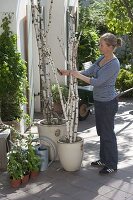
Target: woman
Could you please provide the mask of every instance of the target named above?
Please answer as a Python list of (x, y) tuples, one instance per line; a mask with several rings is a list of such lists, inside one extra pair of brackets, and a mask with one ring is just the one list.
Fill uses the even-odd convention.
[(83, 71), (61, 70), (60, 71), (62, 75), (67, 75), (67, 76), (71, 75), (93, 86), (94, 86), (93, 93), (94, 103), (95, 109), (96, 127), (98, 136), (100, 136), (100, 151), (99, 155), (100, 159), (97, 161), (91, 163), (92, 166), (100, 166), (104, 167), (98, 172), (101, 174), (109, 174), (117, 170), (118, 158), (117, 143), (115, 134), (114, 129), (114, 121), (115, 115), (118, 109), (118, 102), (116, 97), (115, 86), (116, 79), (118, 75), (120, 68), (120, 64), (118, 58), (114, 54), (114, 50), (122, 44), (122, 41), (114, 35), (110, 33), (106, 33), (101, 36), (99, 46), (100, 51), (103, 55), (99, 57), (95, 63), (88, 69)]

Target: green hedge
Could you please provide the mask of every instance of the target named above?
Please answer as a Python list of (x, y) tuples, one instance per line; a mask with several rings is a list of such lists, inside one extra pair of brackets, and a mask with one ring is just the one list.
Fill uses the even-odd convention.
[[(121, 91), (124, 91), (128, 89), (133, 87), (133, 75), (132, 68), (130, 69), (125, 69), (123, 68), (121, 69), (116, 82), (116, 88)], [(125, 94), (124, 97), (133, 97), (133, 91), (130, 92)]]

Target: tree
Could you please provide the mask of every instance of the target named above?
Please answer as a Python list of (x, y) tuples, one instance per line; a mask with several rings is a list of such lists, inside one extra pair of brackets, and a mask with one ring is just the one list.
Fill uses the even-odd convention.
[[(133, 58), (133, 1), (131, 0), (108, 0), (106, 4), (106, 21), (107, 25), (111, 31), (117, 33), (115, 34), (124, 35), (128, 35), (131, 52), (132, 56), (130, 57)], [(133, 64), (133, 59), (132, 62)]]
[(81, 35), (80, 43), (78, 49), (78, 66), (80, 71), (82, 68), (82, 63), (89, 61), (90, 61), (94, 62), (96, 59), (98, 55), (98, 51), (97, 44), (99, 37), (98, 33), (95, 28), (93, 24), (93, 21), (91, 17), (90, 16), (90, 8), (88, 7), (84, 7), (80, 6), (79, 19), (79, 32), (82, 32), (82, 37)]
[(85, 8), (82, 3), (84, 1), (80, 1), (79, 18), (79, 30), (82, 31), (82, 35), (80, 40), (80, 44), (78, 50), (78, 63), (80, 71), (82, 69), (81, 67), (83, 62), (86, 62), (91, 60), (93, 62), (98, 58), (99, 54), (98, 45), (97, 46), (99, 39), (100, 35), (106, 32), (108, 32), (108, 28), (105, 22), (105, 12), (106, 14), (105, 4), (106, 0), (99, 0), (101, 1), (95, 0), (90, 0)]
[[(68, 86), (69, 89), (67, 102), (64, 100), (57, 76), (57, 69), (54, 63), (54, 61), (51, 55), (51, 51), (48, 45), (47, 41), (48, 31), (49, 33), (52, 17), (52, 12), (53, 0), (51, 0), (50, 4), (48, 24), (46, 30), (44, 27), (44, 19), (41, 7), (41, 2), (42, 1), (38, 0), (36, 5), (33, 0), (31, 0), (32, 16), (33, 23), (35, 30), (38, 50), (39, 58), (39, 66), (38, 64), (41, 80), (41, 84), (42, 86), (41, 91), (42, 95), (43, 111), (43, 115), (44, 119), (42, 124), (53, 125), (58, 125), (64, 123), (64, 118), (62, 122), (60, 117), (55, 112), (53, 108), (53, 98), (51, 88), (52, 88), (50, 68), (53, 70), (54, 76), (58, 89), (60, 97), (60, 100), (62, 107), (66, 125), (67, 132), (66, 137), (67, 142), (69, 141), (70, 143), (75, 142), (77, 138), (78, 118), (78, 94), (77, 79), (72, 76), (70, 78)], [(76, 70), (77, 65), (76, 64), (77, 52), (80, 36), (77, 39), (75, 31), (76, 21), (76, 17), (74, 9), (66, 11), (69, 16), (68, 31), (68, 58), (66, 58), (64, 53), (62, 49), (62, 52), (64, 57), (68, 65), (68, 70)], [(62, 48), (62, 41), (59, 37), (58, 39), (60, 47)]]
[(22, 59), (20, 54), (17, 49), (17, 38), (15, 34), (10, 30), (11, 17), (10, 13), (2, 19), (2, 23), (0, 27), (2, 28), (2, 32), (0, 36), (0, 124), (2, 124), (1, 119), (1, 117), (3, 121), (6, 121), (20, 119), (22, 116), (22, 110), (20, 105), (22, 105), (26, 103), (26, 97), (24, 91), (25, 88), (27, 88), (27, 69), (25, 63)]

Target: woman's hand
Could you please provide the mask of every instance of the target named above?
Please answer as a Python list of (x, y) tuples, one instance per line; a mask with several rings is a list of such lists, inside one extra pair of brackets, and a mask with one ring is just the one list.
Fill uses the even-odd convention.
[(57, 67), (57, 70), (60, 75), (64, 75), (65, 77), (65, 75), (68, 76), (70, 75), (70, 70), (58, 69)]

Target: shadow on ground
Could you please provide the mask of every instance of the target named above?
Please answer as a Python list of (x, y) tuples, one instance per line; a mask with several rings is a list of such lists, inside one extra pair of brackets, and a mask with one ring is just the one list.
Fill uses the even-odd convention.
[(54, 162), (46, 171), (40, 173), (37, 179), (30, 180), (27, 185), (21, 185), (21, 187), (15, 190), (11, 188), (9, 182), (9, 178), (6, 172), (0, 172), (0, 200), (7, 200), (11, 199), (20, 200), (81, 200), (110, 200), (108, 199), (119, 200), (117, 199), (123, 200), (127, 199), (129, 200), (133, 200), (133, 135), (133, 114), (132, 116), (133, 101), (121, 101), (119, 104), (119, 111), (116, 117), (115, 124), (115, 128), (117, 137), (119, 154), (119, 163), (118, 167), (119, 169), (116, 173), (106, 176), (102, 176), (98, 174), (99, 170), (100, 169), (91, 167), (90, 164), (94, 159), (98, 158), (99, 150), (99, 138), (96, 134), (95, 123), (95, 118), (94, 114), (88, 116), (88, 118), (84, 121), (79, 122), (79, 135), (83, 136), (85, 144), (84, 147), (84, 157), (81, 169), (76, 172), (67, 172), (63, 170), (59, 162), (59, 161)]

